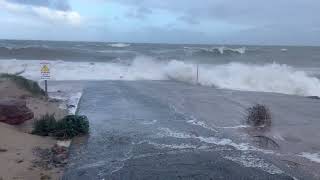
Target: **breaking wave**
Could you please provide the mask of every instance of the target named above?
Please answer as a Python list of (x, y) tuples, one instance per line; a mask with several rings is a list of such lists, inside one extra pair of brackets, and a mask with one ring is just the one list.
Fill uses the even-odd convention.
[(234, 53), (239, 54), (244, 54), (246, 53), (246, 49), (245, 47), (237, 48), (231, 48), (222, 46), (222, 47), (205, 48), (195, 47), (184, 47), (185, 50), (189, 50), (191, 53), (204, 52), (218, 54), (222, 55), (225, 54), (230, 54)]
[(313, 162), (318, 163), (320, 163), (320, 154), (318, 153), (313, 153), (303, 152), (303, 153), (298, 156), (300, 156), (308, 159)]
[[(230, 63), (221, 65), (199, 65), (199, 84), (206, 86), (214, 86), (218, 88), (223, 88), (237, 90), (253, 91), (272, 92), (308, 96), (320, 96), (320, 80), (302, 70), (297, 69), (286, 65), (274, 64), (257, 65), (238, 63)], [(49, 61), (51, 64), (51, 75), (53, 80), (172, 80), (195, 84), (197, 71), (195, 64), (174, 60), (163, 62), (153, 60), (147, 57), (140, 57), (128, 64), (118, 63), (94, 62)], [(32, 79), (39, 80), (40, 74), (40, 61), (34, 60), (27, 61), (17, 60), (0, 60), (0, 72), (5, 73), (25, 72), (22, 75)]]
[(131, 46), (129, 45), (131, 44), (119, 43), (114, 43), (112, 44), (108, 44), (108, 46), (116, 48), (123, 48)]

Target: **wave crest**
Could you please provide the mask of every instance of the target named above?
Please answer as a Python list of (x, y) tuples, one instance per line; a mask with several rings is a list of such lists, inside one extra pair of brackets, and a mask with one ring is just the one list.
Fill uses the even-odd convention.
[[(218, 65), (205, 65), (199, 67), (199, 84), (207, 86), (215, 86), (221, 88), (251, 91), (274, 92), (279, 93), (301, 95), (320, 95), (320, 80), (309, 75), (303, 71), (298, 70), (289, 66), (277, 64), (276, 63), (263, 65), (257, 65), (237, 63), (228, 63), (230, 64)], [(171, 61), (169, 64), (167, 73), (169, 78), (179, 81), (190, 82), (196, 82), (196, 69), (195, 65), (186, 63), (179, 61)]]
[(240, 54), (244, 54), (246, 53), (246, 49), (245, 47), (237, 48), (231, 48), (223, 46), (221, 47), (204, 48), (196, 47), (184, 47), (184, 49), (190, 51), (192, 53), (204, 52), (208, 53), (221, 54), (219, 55), (228, 54), (235, 54), (233, 53)]
[(116, 48), (123, 48), (131, 46), (129, 45), (131, 44), (119, 43), (111, 43), (113, 44), (108, 44), (108, 46)]
[[(219, 88), (223, 88), (237, 90), (253, 91), (272, 92), (308, 96), (320, 96), (320, 80), (303, 71), (286, 65), (274, 64), (257, 65), (238, 63), (229, 63), (221, 65), (199, 65), (199, 84), (206, 86), (214, 86)], [(166, 62), (161, 62), (145, 57), (139, 57), (129, 64), (117, 63), (95, 62), (97, 63), (83, 62), (57, 61), (51, 61), (52, 69), (52, 78), (55, 80), (172, 80), (190, 83), (196, 83), (196, 76), (197, 70), (195, 64), (174, 60)], [(12, 73), (24, 71), (23, 76), (37, 80), (39, 79), (39, 65), (40, 61), (1, 60), (0, 72), (8, 73)]]

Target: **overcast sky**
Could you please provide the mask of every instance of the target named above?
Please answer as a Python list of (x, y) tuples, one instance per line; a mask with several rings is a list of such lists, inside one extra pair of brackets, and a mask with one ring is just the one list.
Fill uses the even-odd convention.
[(26, 39), (59, 40), (104, 41), (131, 42), (177, 43), (199, 43), (222, 44), (277, 44), (300, 45), (320, 45), (320, 0), (0, 0), (0, 39)]

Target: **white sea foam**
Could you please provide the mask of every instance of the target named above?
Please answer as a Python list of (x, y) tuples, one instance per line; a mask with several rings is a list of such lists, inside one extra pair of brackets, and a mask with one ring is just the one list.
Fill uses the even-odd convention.
[(308, 159), (313, 162), (320, 163), (320, 154), (318, 153), (314, 153), (302, 152), (304, 153), (300, 153), (302, 154), (298, 156), (300, 156)]
[[(200, 66), (199, 71), (199, 83), (206, 86), (216, 86), (220, 88), (239, 90), (271, 92), (300, 95), (320, 95), (320, 80), (309, 75), (304, 72), (285, 65), (275, 64), (255, 65), (236, 63), (230, 63), (223, 65), (212, 65)], [(196, 82), (196, 70), (195, 65), (186, 63), (179, 61), (171, 61), (168, 65), (167, 74), (170, 79), (187, 82)]]
[[(230, 63), (222, 65), (200, 65), (199, 72), (199, 84), (206, 86), (215, 86), (219, 88), (238, 90), (272, 92), (309, 96), (320, 96), (320, 80), (301, 70), (296, 69), (286, 65), (274, 64), (257, 65), (237, 63)], [(196, 83), (196, 65), (181, 61), (173, 60), (165, 62), (160, 62), (147, 57), (138, 57), (129, 65), (118, 63), (110, 63), (98, 62), (94, 63), (86, 62), (49, 61), (51, 64), (51, 76), (53, 80), (173, 80), (191, 83)], [(40, 80), (40, 61), (32, 60), (25, 61), (19, 60), (1, 60), (0, 69), (0, 73), (14, 73), (24, 71), (23, 76), (36, 80)]]
[(199, 147), (194, 145), (188, 144), (160, 144), (152, 142), (149, 142), (147, 143), (161, 149), (165, 148), (174, 149), (196, 149)]
[(152, 120), (148, 121), (142, 121), (141, 124), (146, 125), (152, 125), (158, 122), (156, 121), (158, 120)]
[(249, 154), (243, 154), (243, 155), (235, 157), (226, 156), (225, 158), (230, 160), (241, 164), (245, 166), (246, 167), (254, 167), (259, 168), (271, 174), (281, 174), (284, 172), (274, 165), (269, 163), (262, 159)]
[(265, 154), (271, 154), (278, 155), (280, 154), (273, 152), (275, 151), (269, 150), (261, 149), (253, 146), (248, 143), (238, 143), (233, 141), (233, 140), (225, 138), (220, 138), (211, 136), (211, 137), (196, 136), (196, 135), (189, 134), (182, 132), (174, 131), (168, 128), (159, 128), (160, 132), (159, 132), (158, 136), (162, 137), (164, 136), (177, 138), (182, 139), (197, 139), (201, 142), (209, 144), (212, 144), (220, 146), (230, 146), (240, 151), (256, 151), (261, 152)]
[(205, 143), (218, 145), (225, 146), (231, 146), (238, 150), (244, 151), (253, 150), (258, 150), (247, 143), (236, 143), (234, 142), (230, 139), (223, 138), (209, 137), (196, 136), (194, 135), (188, 134), (181, 132), (172, 131), (171, 129), (167, 128), (159, 128), (160, 132), (161, 131), (159, 135), (162, 136), (166, 136), (183, 139), (188, 139), (190, 138), (197, 139), (200, 141)]
[(245, 47), (237, 48), (230, 48), (228, 47), (223, 46), (219, 47), (206, 48), (200, 47), (185, 47), (183, 48), (191, 51), (191, 53), (194, 52), (199, 52), (199, 51), (215, 53), (224, 54), (227, 52), (231, 52), (240, 54), (244, 54), (246, 53), (246, 49)]
[(230, 126), (222, 127), (218, 127), (216, 128), (227, 129), (238, 129), (247, 128), (251, 126), (245, 125), (238, 125), (236, 126)]
[(200, 126), (207, 129), (214, 131), (215, 132), (219, 132), (217, 130), (211, 127), (204, 122), (200, 121), (198, 121), (194, 118), (192, 119), (187, 121), (187, 123), (194, 124), (192, 125)]
[(111, 43), (113, 44), (109, 44), (107, 45), (111, 47), (120, 48), (129, 47), (130, 45), (131, 44), (119, 43)]

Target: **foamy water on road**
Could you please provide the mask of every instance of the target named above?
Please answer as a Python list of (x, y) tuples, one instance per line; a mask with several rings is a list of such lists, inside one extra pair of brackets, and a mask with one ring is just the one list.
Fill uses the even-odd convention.
[[(256, 177), (280, 179), (290, 179), (294, 177), (300, 179), (312, 179), (312, 177), (305, 174), (302, 170), (287, 166), (284, 160), (298, 158), (300, 163), (308, 164), (309, 160), (295, 153), (308, 149), (308, 144), (300, 144), (307, 149), (294, 149), (287, 151), (285, 147), (288, 141), (277, 141), (282, 149), (277, 150), (265, 149), (254, 144), (248, 134), (244, 131), (247, 127), (241, 122), (242, 114), (238, 111), (244, 111), (245, 101), (249, 104), (259, 97), (271, 100), (267, 104), (274, 101), (281, 102), (291, 103), (290, 101), (309, 103), (314, 100), (300, 97), (272, 94), (237, 92), (233, 92), (232, 97), (225, 91), (212, 88), (192, 86), (186, 84), (163, 81), (101, 81), (99, 82), (86, 82), (86, 87), (80, 105), (80, 113), (88, 115), (91, 123), (90, 137), (82, 144), (74, 144), (71, 153), (71, 163), (66, 173), (65, 179), (85, 179), (89, 177), (96, 179), (125, 179), (130, 176), (139, 179), (146, 177), (163, 177), (174, 180), (179, 175), (187, 177), (193, 176), (188, 172), (198, 172), (199, 179), (218, 176), (227, 177), (224, 170), (237, 169), (234, 174), (230, 175), (231, 180), (241, 177), (248, 179)], [(275, 129), (284, 125), (288, 119), (280, 121), (278, 113), (286, 112), (279, 108), (275, 111)], [(288, 139), (291, 135), (287, 131), (283, 131), (278, 135)], [(298, 123), (298, 121), (291, 119), (292, 123)], [(228, 111), (222, 110), (228, 106)], [(223, 168), (218, 171), (217, 167)], [(299, 127), (298, 124), (292, 128)], [(234, 101), (226, 100), (230, 98)], [(314, 110), (310, 109), (310, 113)]]

